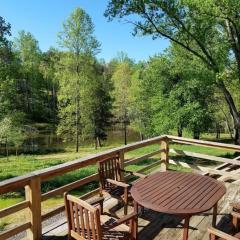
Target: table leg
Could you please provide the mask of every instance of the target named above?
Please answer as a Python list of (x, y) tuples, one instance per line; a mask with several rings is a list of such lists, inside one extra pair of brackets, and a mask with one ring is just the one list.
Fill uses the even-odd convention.
[(213, 213), (212, 222), (212, 226), (215, 227), (216, 227), (217, 212), (218, 204), (219, 203), (216, 203), (213, 208)]
[(186, 216), (184, 220), (184, 224), (183, 235), (183, 240), (187, 240), (188, 239), (188, 235), (189, 227), (190, 216)]
[(138, 213), (138, 204), (134, 199), (133, 203), (134, 207), (134, 211)]
[[(134, 231), (134, 240), (137, 240), (138, 238), (138, 217), (137, 217), (135, 222)], [(138, 204), (134, 199), (133, 205), (134, 203), (134, 212), (137, 213), (138, 213)]]

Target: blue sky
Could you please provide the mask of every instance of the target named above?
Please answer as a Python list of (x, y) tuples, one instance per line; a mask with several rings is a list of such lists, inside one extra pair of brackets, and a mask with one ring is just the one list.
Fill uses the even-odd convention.
[(147, 60), (149, 56), (162, 52), (168, 45), (168, 41), (163, 39), (153, 40), (149, 37), (133, 37), (131, 33), (132, 26), (121, 21), (117, 20), (109, 23), (103, 15), (107, 5), (107, 0), (0, 0), (0, 15), (6, 19), (12, 26), (12, 36), (16, 38), (18, 31), (23, 30), (31, 32), (39, 42), (40, 47), (42, 51), (46, 51), (51, 46), (57, 47), (57, 34), (61, 29), (63, 22), (76, 7), (82, 7), (91, 17), (95, 26), (95, 34), (97, 38), (101, 43), (101, 53), (98, 54), (97, 58), (103, 58), (107, 61), (116, 56), (118, 51), (125, 51), (129, 56), (137, 61), (142, 60)]

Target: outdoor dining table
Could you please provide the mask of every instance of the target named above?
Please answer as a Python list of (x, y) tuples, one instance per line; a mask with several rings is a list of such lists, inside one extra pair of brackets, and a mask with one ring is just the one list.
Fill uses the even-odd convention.
[(131, 190), (131, 194), (134, 200), (134, 204), (136, 209), (139, 204), (144, 207), (158, 212), (176, 215), (184, 219), (183, 240), (187, 240), (188, 238), (189, 221), (191, 216), (207, 211), (213, 208), (212, 226), (216, 226), (217, 206), (218, 202), (226, 192), (226, 188), (223, 183), (209, 177), (194, 173), (188, 173), (169, 171), (164, 172), (158, 172), (148, 176), (147, 178), (140, 180), (133, 184)]

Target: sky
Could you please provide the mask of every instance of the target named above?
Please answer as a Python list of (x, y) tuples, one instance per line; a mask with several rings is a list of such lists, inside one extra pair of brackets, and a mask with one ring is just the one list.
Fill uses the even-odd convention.
[(107, 6), (107, 0), (0, 0), (0, 14), (5, 20), (11, 24), (12, 39), (17, 36), (19, 31), (23, 30), (31, 32), (39, 42), (40, 49), (43, 51), (47, 51), (50, 46), (58, 47), (57, 40), (57, 33), (62, 30), (62, 24), (76, 7), (80, 7), (86, 11), (90, 15), (95, 26), (95, 35), (97, 39), (101, 44), (101, 51), (96, 57), (100, 59), (102, 58), (108, 61), (117, 55), (117, 52), (123, 51), (127, 53), (129, 57), (135, 59), (136, 61), (147, 60), (149, 57), (162, 52), (167, 48), (169, 44), (168, 40), (162, 39), (152, 40), (150, 36), (140, 37), (135, 37), (131, 34), (133, 26), (117, 19), (110, 23), (103, 15), (104, 12)]

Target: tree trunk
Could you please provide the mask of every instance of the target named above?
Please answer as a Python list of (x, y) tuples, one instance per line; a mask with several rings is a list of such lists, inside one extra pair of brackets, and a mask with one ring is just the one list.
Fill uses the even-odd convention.
[(34, 152), (34, 138), (32, 136), (31, 141), (32, 152)]
[(233, 139), (232, 131), (229, 120), (227, 115), (223, 109), (223, 108), (220, 107), (221, 110), (225, 118), (226, 125), (228, 129), (230, 136), (231, 139)]
[(96, 151), (98, 147), (97, 138), (98, 137), (95, 137), (95, 149)]
[(127, 145), (127, 124), (125, 120), (124, 123), (124, 144)]
[(232, 140), (234, 139), (232, 132), (232, 130), (229, 124), (229, 121), (226, 120), (225, 122), (226, 124), (227, 130), (228, 128), (229, 135)]
[(127, 111), (125, 108), (124, 113), (124, 117), (123, 121), (124, 127), (124, 144), (127, 145), (127, 121), (128, 123), (127, 119), (128, 121), (127, 116)]
[(47, 147), (49, 148), (51, 143), (51, 139), (50, 132), (48, 136)]
[(198, 131), (194, 131), (193, 134), (193, 138), (196, 139), (200, 139), (200, 133)]
[(216, 139), (219, 140), (220, 140), (220, 127), (218, 123), (216, 123)]
[(79, 152), (79, 139), (78, 128), (77, 126), (76, 140), (76, 152)]
[(76, 102), (77, 100), (76, 107), (76, 152), (80, 151), (79, 150), (79, 97), (77, 96)]
[(236, 24), (232, 21), (229, 20), (231, 19), (228, 19), (224, 22), (226, 23), (226, 27), (228, 35), (228, 40), (232, 47), (233, 52), (235, 57), (238, 71), (239, 77), (240, 80), (240, 45), (239, 41), (240, 39), (240, 35), (239, 30)]
[(6, 156), (7, 154), (7, 141), (5, 139), (4, 150)]
[(7, 138), (6, 137), (5, 144), (5, 155), (8, 156), (8, 148), (7, 144), (8, 144)]
[(140, 140), (143, 141), (144, 140), (144, 136), (142, 132), (140, 132)]
[[(226, 27), (228, 34), (228, 38), (232, 48), (236, 61), (237, 68), (238, 70), (238, 76), (240, 81), (240, 33), (238, 25), (233, 21), (235, 20), (228, 19), (224, 22), (226, 23)], [(235, 144), (236, 144), (240, 145), (240, 114), (237, 110), (233, 100), (230, 94), (226, 88), (225, 87), (224, 94), (230, 108), (230, 111), (234, 121), (234, 132), (235, 130), (234, 138)]]
[(178, 132), (178, 137), (182, 137), (182, 127), (180, 125), (177, 130)]
[(235, 129), (234, 132), (234, 140), (235, 144), (240, 145), (240, 129)]
[(95, 149), (98, 150), (96, 149), (101, 148), (101, 141), (99, 137), (97, 137), (99, 136), (95, 137)]
[[(223, 93), (226, 101), (228, 105), (230, 112), (233, 118), (234, 126), (235, 131), (239, 132), (240, 130), (240, 114), (237, 110), (236, 106), (232, 97), (230, 93), (226, 87), (223, 81), (219, 80), (218, 82), (218, 86)], [(240, 145), (240, 138), (239, 134), (235, 134), (235, 144), (236, 144)]]
[(101, 148), (102, 144), (101, 146), (101, 141), (99, 137), (97, 137), (97, 143), (99, 148)]
[(9, 155), (8, 146), (8, 139), (6, 138), (5, 146), (6, 148), (6, 152), (7, 160)]
[(53, 121), (56, 125), (57, 120), (56, 113), (57, 112), (56, 109), (56, 93), (54, 84), (53, 83), (52, 90), (52, 105), (53, 117)]

